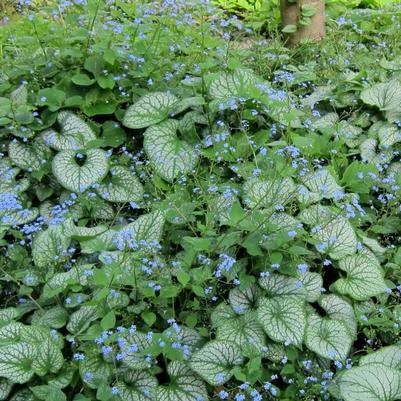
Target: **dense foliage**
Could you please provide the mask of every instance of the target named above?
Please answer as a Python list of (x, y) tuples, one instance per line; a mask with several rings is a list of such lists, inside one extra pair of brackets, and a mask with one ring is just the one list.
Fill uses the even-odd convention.
[(261, 36), (235, 15), (230, 15), (206, 1), (168, 0), (143, 4), (121, 1), (78, 0), (61, 2), (33, 11), (25, 0), (25, 15), (0, 29), (1, 74), (0, 79), (0, 401), (109, 401), (307, 400), (394, 401), (401, 398), (400, 298), (401, 294), (400, 207), (401, 78), (399, 10), (354, 12), (328, 22), (328, 37), (321, 45), (304, 45), (288, 51), (274, 34)]

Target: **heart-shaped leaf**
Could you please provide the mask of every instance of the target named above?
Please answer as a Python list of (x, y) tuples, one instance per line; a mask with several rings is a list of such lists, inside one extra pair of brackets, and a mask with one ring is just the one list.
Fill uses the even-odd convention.
[(189, 173), (195, 166), (198, 160), (198, 155), (193, 146), (184, 141), (179, 139), (176, 134), (178, 127), (178, 122), (174, 120), (167, 120), (155, 126), (149, 127), (144, 134), (144, 149), (150, 160), (154, 169), (158, 175), (167, 181), (172, 182), (181, 175)]
[(91, 149), (86, 152), (86, 158), (81, 166), (76, 160), (77, 153), (73, 150), (65, 150), (60, 152), (54, 157), (52, 166), (55, 177), (62, 186), (74, 192), (82, 192), (84, 191), (94, 184), (100, 182), (107, 174), (109, 167), (108, 157), (104, 151), (99, 149)]
[(58, 112), (57, 120), (62, 129), (59, 133), (51, 129), (44, 131), (41, 136), (42, 139), (45, 144), (57, 150), (73, 150), (84, 149), (89, 142), (96, 139), (96, 135), (90, 126), (83, 120), (71, 112), (65, 111)]
[(323, 358), (327, 358), (333, 360), (344, 360), (348, 355), (353, 341), (349, 333), (347, 325), (343, 321), (322, 318), (315, 314), (308, 317), (305, 334), (305, 343), (308, 348)]
[(282, 296), (269, 299), (261, 299), (258, 311), (258, 318), (268, 336), (274, 340), (280, 342), (300, 346), (303, 340), (306, 322), (306, 314), (304, 304), (300, 298), (296, 296), (289, 295), (287, 296)]
[(32, 255), (34, 262), (37, 267), (46, 267), (55, 263), (65, 255), (70, 244), (70, 238), (65, 235), (62, 226), (59, 225), (55, 226), (49, 226), (49, 228), (37, 235), (34, 239), (32, 246)]
[(380, 83), (376, 84), (371, 87), (366, 89), (361, 92), (361, 98), (363, 102), (369, 105), (375, 106), (382, 110), (390, 110), (395, 109), (400, 107), (401, 103), (401, 84), (397, 81), (394, 80), (386, 83)]
[(394, 369), (379, 363), (372, 363), (358, 367), (354, 367), (343, 372), (338, 379), (338, 383), (343, 401), (393, 401), (398, 400), (401, 396), (401, 371)]
[(16, 343), (0, 346), (0, 376), (8, 379), (15, 383), (25, 383), (29, 381), (34, 374), (32, 367), (32, 365), (36, 357), (38, 349), (32, 344), (25, 342), (18, 342)]
[(170, 386), (158, 386), (155, 401), (176, 401), (178, 400), (183, 401), (209, 401), (209, 398), (206, 387), (203, 381), (182, 362), (174, 361), (168, 365), (167, 370), (172, 382)]
[(118, 400), (123, 401), (153, 401), (155, 398), (155, 394), (157, 386), (157, 381), (155, 377), (149, 373), (145, 371), (138, 371), (130, 370), (126, 371), (123, 377), (124, 381), (122, 382), (118, 382), (116, 385), (119, 391), (118, 394)]
[(391, 346), (384, 347), (374, 352), (366, 355), (361, 358), (359, 362), (360, 366), (369, 364), (374, 363), (379, 363), (389, 367), (394, 368), (400, 370), (401, 368), (401, 345), (393, 345)]
[(158, 123), (168, 118), (170, 113), (175, 109), (179, 102), (179, 99), (170, 93), (154, 92), (146, 95), (141, 98), (134, 104), (127, 109), (122, 123), (127, 127), (135, 129), (145, 128)]
[(341, 294), (349, 296), (356, 300), (366, 300), (373, 296), (374, 296), (384, 293), (387, 287), (383, 277), (383, 272), (377, 259), (372, 255), (357, 254), (359, 255), (349, 256), (339, 261), (339, 268), (347, 273), (347, 276), (336, 281), (332, 286), (333, 289)]
[(325, 223), (321, 226), (319, 226), (315, 235), (314, 238), (319, 241), (316, 247), (320, 252), (329, 254), (332, 259), (340, 259), (348, 255), (352, 255), (356, 252), (357, 240), (354, 230), (349, 221), (340, 217)]
[(191, 369), (202, 377), (206, 381), (210, 384), (215, 386), (223, 384), (231, 378), (233, 374), (232, 369), (236, 366), (243, 364), (243, 358), (240, 347), (235, 343), (228, 341), (211, 341), (198, 351), (191, 356), (190, 364)]
[(97, 191), (102, 198), (111, 202), (136, 202), (141, 200), (144, 192), (143, 187), (136, 175), (126, 167), (120, 166), (115, 166), (110, 169), (110, 173), (111, 177), (110, 181), (100, 184)]

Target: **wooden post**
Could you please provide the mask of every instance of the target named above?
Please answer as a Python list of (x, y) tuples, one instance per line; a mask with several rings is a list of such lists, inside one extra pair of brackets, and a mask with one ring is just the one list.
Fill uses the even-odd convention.
[[(287, 0), (280, 0), (280, 4), (282, 23), (283, 28), (288, 25), (298, 25), (298, 30), (293, 33), (285, 33), (284, 36), (286, 43), (291, 46), (295, 45), (304, 40), (309, 40), (318, 41), (325, 37), (325, 0), (299, 0), (295, 3), (291, 3)], [(306, 26), (298, 23), (300, 16), (302, 5), (309, 5), (315, 7), (316, 11), (315, 15), (311, 17), (311, 24)]]

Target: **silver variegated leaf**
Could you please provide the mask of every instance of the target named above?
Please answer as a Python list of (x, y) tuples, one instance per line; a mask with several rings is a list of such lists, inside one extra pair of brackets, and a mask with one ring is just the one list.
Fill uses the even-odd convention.
[(306, 298), (307, 302), (316, 302), (321, 294), (321, 290), (323, 286), (323, 280), (322, 276), (318, 273), (312, 272), (307, 272), (303, 274), (299, 274), (299, 280), (302, 284), (301, 288), (302, 288)]
[(53, 339), (49, 337), (45, 341), (41, 342), (38, 348), (36, 356), (32, 364), (32, 368), (34, 372), (38, 375), (43, 376), (49, 372), (56, 373), (60, 370), (63, 365), (64, 361), (64, 357), (59, 348)]
[(65, 150), (58, 153), (53, 159), (52, 168), (53, 173), (59, 183), (65, 188), (78, 193), (84, 191), (96, 183), (100, 183), (107, 174), (109, 169), (108, 157), (104, 151), (100, 149), (90, 149), (85, 152), (86, 158), (81, 166), (76, 161), (77, 152), (73, 150)]
[(62, 306), (58, 305), (48, 309), (37, 310), (33, 315), (31, 324), (36, 325), (43, 326), (51, 328), (59, 328), (64, 327), (68, 318), (68, 312)]
[(251, 285), (243, 289), (239, 287), (230, 290), (229, 295), (229, 301), (231, 306), (236, 313), (242, 313), (250, 311), (256, 308), (261, 295), (261, 291), (259, 287), (255, 284), (251, 284)]
[(17, 319), (20, 315), (21, 314), (17, 307), (6, 307), (0, 310), (0, 327), (4, 326), (12, 321)]
[(319, 205), (313, 205), (303, 210), (298, 214), (298, 218), (304, 223), (313, 227), (322, 226), (331, 221), (338, 215), (333, 209), (327, 206), (323, 206), (318, 204)]
[(11, 392), (12, 388), (14, 383), (8, 379), (0, 377), (0, 401), (5, 401), (8, 397)]
[(358, 367), (354, 367), (343, 372), (337, 380), (342, 398), (345, 401), (394, 401), (400, 399), (401, 395), (401, 371), (394, 369), (379, 363), (372, 363)]
[(337, 260), (356, 253), (357, 240), (355, 232), (349, 221), (344, 218), (336, 218), (329, 222), (323, 224), (313, 237), (319, 242), (316, 247), (319, 252), (328, 253), (330, 257)]
[(123, 121), (124, 126), (135, 129), (145, 128), (158, 123), (168, 118), (170, 114), (175, 110), (179, 103), (179, 99), (175, 96), (169, 93), (157, 92), (147, 94), (141, 98), (134, 104), (129, 107), (126, 112)]
[(284, 205), (293, 200), (296, 187), (291, 178), (278, 179), (262, 180), (257, 178), (253, 178), (246, 181), (243, 188), (244, 198), (244, 202), (251, 208), (273, 208), (278, 205)]
[(211, 322), (213, 327), (218, 327), (226, 322), (227, 320), (234, 319), (237, 315), (236, 313), (230, 305), (223, 303), (218, 304), (213, 310), (211, 314)]
[(69, 237), (64, 234), (63, 226), (59, 225), (54, 226), (50, 226), (44, 231), (40, 233), (34, 238), (32, 246), (32, 255), (34, 263), (38, 267), (46, 267), (55, 263), (65, 255), (71, 241)]
[(302, 178), (303, 184), (312, 192), (318, 194), (323, 198), (332, 198), (339, 194), (343, 193), (343, 189), (337, 183), (335, 179), (328, 169), (322, 168)]
[(84, 359), (79, 363), (79, 371), (82, 381), (90, 388), (96, 389), (100, 384), (104, 382), (109, 380), (112, 375), (113, 370), (113, 366), (105, 361), (96, 349), (92, 352), (87, 352)]
[(379, 263), (373, 255), (369, 256), (363, 254), (359, 254), (343, 258), (339, 263), (339, 268), (347, 274), (346, 277), (338, 279), (332, 286), (332, 289), (344, 295), (348, 295), (352, 298), (359, 301), (366, 300), (373, 296), (376, 296), (385, 292), (387, 287), (384, 279), (384, 275)]
[(8, 155), (15, 165), (22, 169), (32, 171), (36, 171), (40, 169), (44, 161), (50, 157), (50, 155), (48, 151), (49, 149), (38, 141), (36, 141), (31, 145), (22, 143), (16, 140), (14, 140), (9, 142)]
[(401, 345), (393, 345), (391, 346), (384, 347), (372, 353), (368, 354), (364, 356), (360, 359), (359, 364), (361, 366), (373, 363), (379, 363), (391, 368), (394, 368), (400, 370), (401, 368)]
[(269, 299), (261, 299), (258, 311), (258, 318), (268, 336), (275, 341), (287, 344), (293, 344), (297, 346), (301, 345), (303, 340), (306, 323), (306, 315), (304, 302), (299, 297), (291, 295), (286, 296), (282, 296)]
[(93, 305), (83, 305), (76, 311), (71, 314), (67, 325), (67, 329), (70, 333), (75, 334), (82, 332), (89, 327), (90, 323), (98, 318), (99, 318), (98, 307)]
[(57, 119), (61, 129), (60, 134), (52, 129), (44, 131), (41, 135), (42, 141), (47, 145), (58, 151), (65, 150), (73, 150), (84, 149), (88, 143), (96, 139), (96, 135), (90, 126), (82, 119), (71, 112), (67, 111), (62, 111), (58, 113)]
[(357, 332), (357, 325), (354, 311), (351, 304), (343, 298), (334, 294), (330, 294), (326, 295), (322, 295), (318, 301), (320, 306), (324, 309), (328, 316), (332, 319), (339, 320), (345, 323), (348, 327), (351, 336), (355, 339)]
[(22, 384), (28, 382), (34, 374), (32, 367), (32, 365), (37, 355), (38, 349), (35, 345), (27, 342), (17, 342), (12, 344), (0, 346), (0, 377), (5, 377), (14, 383), (18, 383)]
[(141, 183), (134, 172), (123, 166), (115, 166), (111, 168), (109, 174), (112, 176), (108, 182), (107, 177), (104, 183), (100, 184), (97, 190), (100, 196), (107, 201), (119, 203), (128, 202), (137, 202), (142, 200), (144, 189)]
[(230, 341), (219, 341), (215, 340), (208, 343), (198, 351), (191, 356), (190, 363), (190, 368), (210, 384), (215, 386), (223, 384), (231, 378), (233, 373), (232, 370), (234, 367), (243, 364), (243, 358), (241, 349), (238, 345)]
[(209, 398), (205, 384), (184, 362), (174, 361), (167, 366), (167, 371), (173, 384), (165, 386), (160, 386), (157, 388), (155, 400), (158, 401), (209, 401)]
[(270, 297), (285, 295), (304, 295), (304, 290), (302, 287), (302, 281), (296, 278), (288, 276), (278, 273), (273, 273), (259, 279), (259, 285), (265, 290), (267, 295)]
[(243, 350), (247, 350), (251, 353), (261, 353), (266, 344), (265, 341), (265, 336), (263, 328), (257, 319), (255, 312), (248, 312), (234, 318), (227, 320), (218, 327), (216, 335), (216, 340), (231, 341), (238, 345)]
[(361, 98), (363, 102), (369, 105), (375, 106), (382, 110), (390, 110), (399, 108), (401, 103), (401, 85), (398, 81), (394, 80), (386, 83), (380, 83), (376, 84), (369, 88), (365, 89), (361, 92)]
[(151, 367), (151, 362), (146, 360), (146, 351), (152, 344), (152, 340), (145, 335), (147, 334), (137, 331), (131, 334), (122, 335), (125, 341), (124, 345), (121, 349), (121, 352), (125, 353), (125, 357), (123, 361), (124, 366), (130, 369), (138, 370), (147, 369)]
[(124, 381), (123, 382), (119, 382), (115, 385), (119, 390), (117, 399), (120, 401), (151, 401), (155, 400), (155, 396), (157, 385), (157, 381), (155, 377), (149, 373), (145, 371), (136, 371), (130, 370), (125, 372), (123, 377)]
[(235, 97), (242, 97), (247, 95), (251, 91), (255, 89), (255, 85), (258, 81), (258, 78), (250, 70), (244, 69), (238, 69), (231, 73), (222, 72), (215, 75), (212, 80), (209, 86), (209, 95), (216, 100), (226, 100)]
[(315, 314), (308, 317), (305, 333), (305, 343), (308, 348), (323, 358), (334, 360), (343, 360), (348, 356), (353, 340), (350, 334), (347, 326), (343, 321), (323, 318)]
[(190, 172), (195, 167), (198, 160), (198, 154), (193, 146), (177, 137), (178, 122), (175, 120), (168, 120), (156, 125), (148, 128), (144, 134), (144, 148), (157, 174), (168, 182), (172, 182), (177, 178)]

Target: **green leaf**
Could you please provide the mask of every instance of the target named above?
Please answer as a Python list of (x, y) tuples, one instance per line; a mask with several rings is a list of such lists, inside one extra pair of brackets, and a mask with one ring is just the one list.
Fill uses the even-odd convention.
[(20, 384), (28, 382), (32, 377), (34, 373), (32, 369), (32, 365), (36, 357), (38, 349), (32, 344), (25, 342), (18, 342), (16, 343), (0, 346), (0, 377), (4, 377), (15, 383), (20, 383)]
[(337, 260), (349, 255), (356, 254), (357, 239), (353, 228), (349, 221), (344, 218), (340, 217), (329, 222), (325, 222), (320, 228), (314, 236), (319, 242), (316, 246), (319, 252), (328, 253), (330, 257)]
[(56, 387), (52, 385), (37, 385), (39, 386), (30, 387), (31, 392), (32, 391), (36, 398), (40, 400), (47, 401), (67, 401), (66, 395), (65, 395), (61, 389)]
[(144, 149), (150, 160), (154, 169), (158, 175), (167, 181), (172, 182), (177, 178), (190, 172), (195, 166), (198, 160), (198, 156), (193, 146), (184, 141), (179, 139), (176, 134), (178, 127), (178, 122), (175, 120), (167, 120), (155, 126), (149, 127), (144, 134)]
[(102, 318), (100, 324), (103, 330), (109, 330), (115, 327), (116, 321), (116, 317), (114, 311), (110, 311)]
[(348, 295), (354, 299), (360, 301), (369, 299), (371, 297), (384, 293), (387, 287), (383, 277), (383, 272), (377, 259), (372, 255), (357, 254), (359, 255), (347, 257), (339, 261), (339, 268), (347, 273), (347, 276), (338, 280), (332, 285), (332, 289), (344, 295)]
[(137, 202), (142, 200), (144, 189), (141, 183), (134, 172), (130, 171), (128, 168), (121, 166), (115, 166), (110, 169), (111, 178), (108, 182), (106, 177), (106, 183), (100, 184), (97, 190), (100, 196), (104, 199), (111, 202)]
[(76, 151), (70, 150), (61, 151), (54, 157), (52, 165), (53, 173), (61, 185), (70, 190), (77, 193), (82, 192), (94, 184), (100, 182), (107, 174), (109, 167), (108, 157), (104, 151), (99, 149), (92, 149), (85, 152), (87, 157), (81, 166), (76, 161)]
[(66, 98), (65, 92), (60, 90), (53, 87), (54, 88), (47, 88), (39, 90), (37, 96), (37, 104), (41, 106), (46, 105), (48, 106), (50, 111), (57, 111), (63, 104)]
[(71, 77), (71, 81), (75, 84), (81, 86), (89, 86), (95, 83), (95, 79), (91, 79), (87, 74), (83, 73), (77, 73)]
[(380, 83), (376, 84), (371, 87), (366, 89), (361, 92), (361, 98), (363, 102), (369, 105), (375, 106), (382, 110), (390, 110), (399, 108), (401, 104), (401, 84), (397, 81), (394, 80), (386, 83)]
[(123, 120), (123, 125), (134, 129), (145, 128), (163, 121), (168, 118), (170, 113), (176, 108), (180, 100), (170, 93), (154, 92), (146, 95), (141, 98), (134, 104), (128, 108)]
[(190, 360), (190, 365), (191, 369), (202, 377), (206, 381), (210, 384), (215, 386), (223, 384), (229, 380), (233, 374), (233, 368), (242, 364), (243, 362), (243, 358), (240, 347), (234, 343), (229, 341), (211, 341), (204, 346), (200, 350), (193, 354)]
[(32, 364), (32, 368), (37, 375), (44, 376), (49, 372), (56, 373), (60, 370), (63, 365), (64, 361), (63, 355), (54, 341), (50, 337), (43, 342), (41, 342), (39, 347), (35, 358)]
[(287, 33), (293, 33), (297, 32), (298, 28), (297, 29), (297, 25), (291, 24), (287, 24), (289, 25), (284, 26), (282, 30), (282, 32)]
[(106, 121), (102, 127), (102, 139), (105, 146), (109, 146), (114, 148), (118, 147), (123, 144), (124, 144), (127, 139), (127, 136), (125, 132), (117, 122), (113, 121)]
[(44, 131), (41, 135), (43, 142), (56, 150), (72, 150), (85, 149), (85, 146), (90, 142), (96, 140), (96, 135), (92, 129), (84, 120), (72, 113), (67, 111), (62, 111), (58, 113), (57, 120), (61, 128), (60, 134), (57, 132), (51, 129)]
[(342, 321), (323, 318), (315, 314), (308, 317), (305, 333), (305, 343), (308, 348), (323, 358), (327, 358), (333, 360), (344, 360), (348, 355), (353, 341), (346, 324)]
[(290, 296), (283, 296), (270, 299), (261, 299), (258, 311), (258, 318), (268, 336), (276, 341), (288, 344), (292, 344), (299, 346), (302, 344), (306, 322), (306, 314), (304, 304), (300, 298), (296, 296), (288, 295)]
[(32, 255), (34, 263), (38, 267), (47, 267), (56, 263), (66, 252), (70, 244), (70, 238), (65, 235), (64, 236), (63, 227), (59, 225), (55, 226), (49, 226), (49, 228), (39, 234), (34, 238), (32, 246)]
[(338, 379), (338, 383), (341, 395), (344, 401), (395, 401), (401, 397), (401, 372), (397, 370), (378, 363), (372, 363), (358, 367), (354, 367), (343, 372)]
[(171, 379), (171, 384), (167, 386), (158, 386), (155, 399), (157, 401), (197, 401), (201, 400), (205, 401), (209, 401), (209, 398), (205, 384), (195, 373), (191, 371), (185, 363), (177, 361), (172, 361), (167, 368), (167, 372)]
[(116, 387), (119, 389), (118, 397), (117, 399), (121, 401), (152, 401), (155, 399), (155, 395), (157, 386), (157, 382), (156, 378), (149, 373), (145, 371), (135, 371), (131, 370), (126, 372), (123, 377), (124, 381), (116, 383)]
[(0, 97), (0, 117), (7, 116), (8, 114), (11, 110), (11, 103), (10, 99), (4, 97)]

